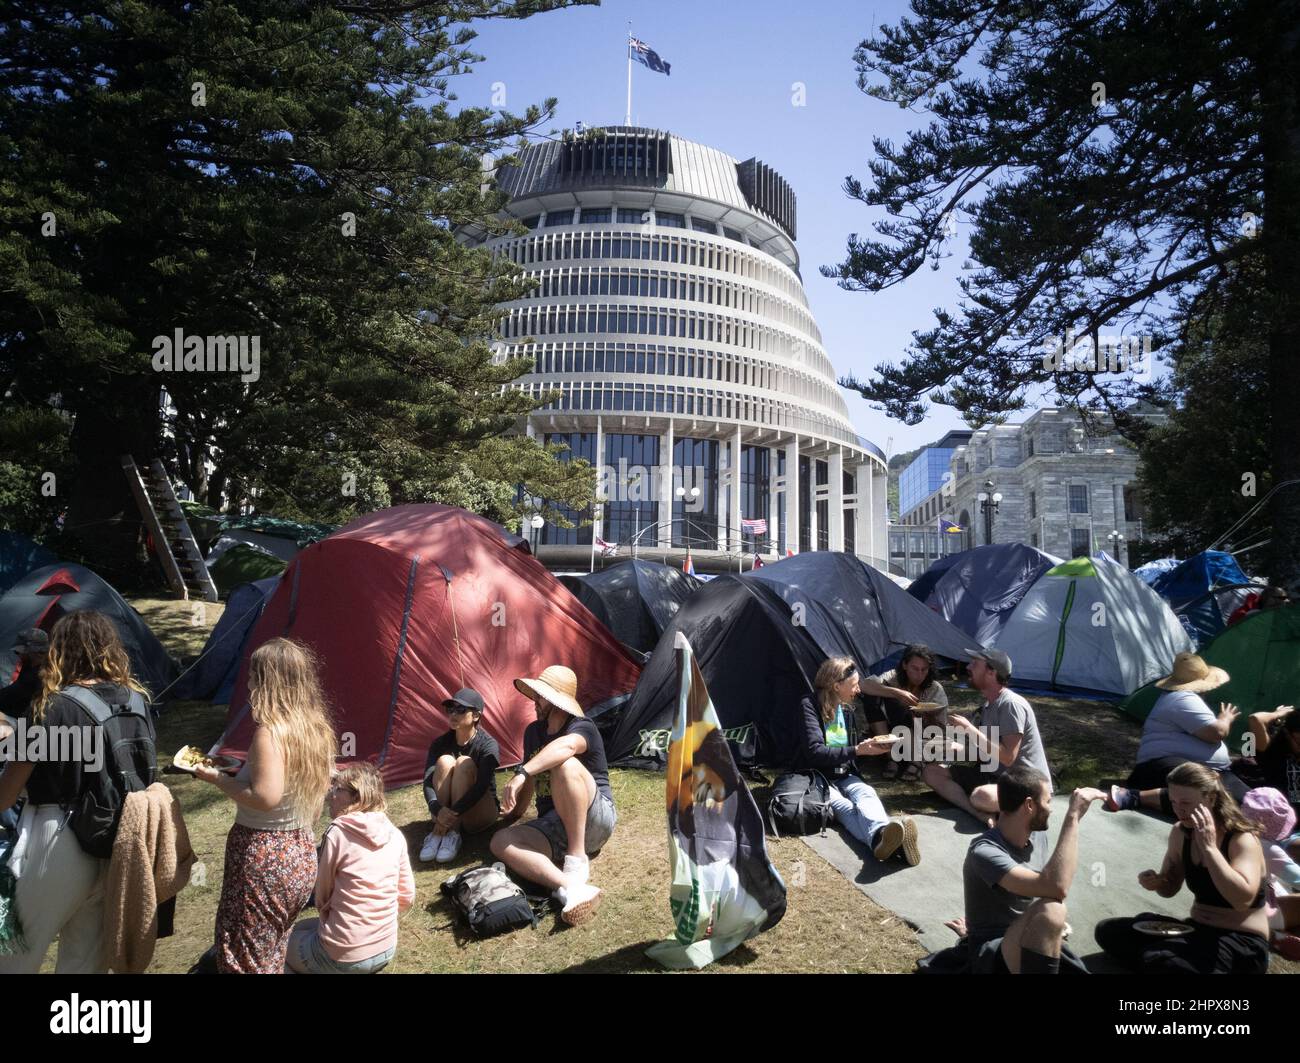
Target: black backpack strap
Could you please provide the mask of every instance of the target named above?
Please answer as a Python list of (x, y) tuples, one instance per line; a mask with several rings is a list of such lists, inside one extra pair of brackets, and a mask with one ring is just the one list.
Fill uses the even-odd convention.
[[(113, 707), (104, 699), (94, 691), (87, 687), (76, 685), (69, 685), (59, 692), (68, 697), (76, 703), (89, 715), (96, 724), (102, 726), (113, 714)], [(133, 690), (133, 695), (139, 697)]]

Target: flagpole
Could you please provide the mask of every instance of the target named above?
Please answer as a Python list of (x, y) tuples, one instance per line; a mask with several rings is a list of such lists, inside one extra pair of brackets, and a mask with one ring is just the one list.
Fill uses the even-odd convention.
[(625, 121), (625, 126), (631, 126), (632, 94), (632, 66), (631, 43), (631, 23), (628, 19), (627, 40), (627, 103)]

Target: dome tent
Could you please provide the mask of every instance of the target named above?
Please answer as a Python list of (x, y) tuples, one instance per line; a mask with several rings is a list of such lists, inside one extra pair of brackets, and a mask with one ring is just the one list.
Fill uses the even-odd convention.
[(939, 559), (909, 588), (909, 593), (982, 644), (988, 644), (1001, 629), (1028, 590), (1044, 572), (1062, 563), (1061, 559), (1032, 547), (1015, 543), (984, 545)]
[(513, 678), (538, 675), (549, 664), (564, 664), (577, 672), (579, 700), (588, 711), (634, 688), (640, 668), (626, 649), (529, 553), (526, 542), (485, 518), (454, 507), (421, 504), (401, 506), (368, 514), (300, 552), (289, 566), (250, 636), (232, 697), (223, 747), (234, 753), (246, 749), (252, 726), (247, 709), (247, 658), (258, 645), (282, 635), (312, 646), (321, 661), (323, 685), (340, 735), (352, 735), (355, 748), (344, 755), (378, 763), (389, 786), (420, 781), (430, 740), (449, 726), (441, 702), (465, 685), (479, 690), (488, 706), (482, 726), (499, 742), (503, 764), (520, 758), (523, 728), (535, 718), (532, 702), (514, 688)]
[(58, 560), (53, 552), (24, 535), (10, 531), (0, 531), (0, 595), (33, 570), (52, 564)]
[(590, 574), (559, 577), (560, 581), (627, 646), (644, 653), (651, 651), (682, 603), (702, 585), (700, 580), (673, 567), (655, 562), (631, 559)]
[(160, 696), (176, 676), (177, 666), (141, 616), (110, 585), (84, 566), (69, 563), (49, 565), (29, 573), (0, 598), (0, 678), (7, 684), (15, 676), (18, 660), (12, 649), (18, 631), (35, 626), (49, 631), (61, 616), (75, 611), (92, 610), (105, 614), (115, 625), (130, 659), (133, 676), (146, 687), (154, 697)]
[(173, 691), (176, 700), (208, 700), (217, 704), (228, 703), (237, 675), (244, 646), (266, 603), (278, 584), (279, 576), (240, 584), (232, 589), (221, 617), (212, 630), (196, 663), (178, 681)]
[(1167, 674), (1175, 654), (1193, 648), (1191, 639), (1164, 600), (1120, 563), (1099, 556), (1074, 558), (1044, 572), (1025, 593), (991, 644), (1012, 657), (1014, 686), (1026, 684), (1101, 694), (1127, 695), (1149, 681)]
[(848, 655), (865, 671), (876, 668), (911, 642), (925, 642), (935, 653), (953, 662), (966, 660), (970, 638), (909, 596), (885, 575), (849, 554), (819, 551), (801, 554), (741, 575), (720, 575), (684, 602), (657, 645), (625, 710), (601, 723), (610, 760), (658, 756), (650, 740), (670, 726), (678, 695), (673, 650), (678, 631), (688, 638), (724, 728), (754, 727), (754, 744), (738, 741), (740, 760), (773, 765), (787, 764), (802, 736), (801, 699), (809, 695), (818, 666), (829, 656)]

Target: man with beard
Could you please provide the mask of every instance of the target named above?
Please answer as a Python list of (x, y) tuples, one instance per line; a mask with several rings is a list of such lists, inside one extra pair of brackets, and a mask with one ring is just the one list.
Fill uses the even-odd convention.
[(971, 842), (963, 868), (966, 932), (973, 973), (1060, 973), (1062, 943), (1066, 930), (1066, 896), (1076, 870), (1078, 823), (1092, 803), (1106, 799), (1102, 790), (1081, 787), (1073, 792), (1055, 850), (1047, 857), (1047, 831), (1053, 798), (1048, 780), (1042, 773), (1022, 763), (1011, 766), (997, 778), (998, 816), (997, 823)]

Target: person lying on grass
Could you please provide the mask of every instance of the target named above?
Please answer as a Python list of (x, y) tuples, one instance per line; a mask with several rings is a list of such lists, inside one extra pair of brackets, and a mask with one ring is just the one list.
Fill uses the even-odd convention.
[(1174, 769), (1167, 778), (1169, 798), (1178, 821), (1170, 832), (1161, 870), (1146, 869), (1137, 876), (1140, 886), (1167, 899), (1177, 895), (1185, 882), (1194, 899), (1185, 931), (1156, 936), (1150, 924), (1169, 923), (1165, 917), (1147, 912), (1132, 918), (1105, 919), (1094, 929), (1097, 943), (1109, 957), (1128, 970), (1144, 973), (1185, 974), (1264, 974), (1268, 968), (1269, 928), (1265, 904), (1265, 859), (1258, 836), (1260, 827), (1244, 817), (1237, 803), (1224, 786), (1222, 774), (1205, 765), (1188, 762)]
[(326, 797), (332, 821), (323, 836), (313, 897), (320, 917), (303, 920), (292, 927), (286, 964), (292, 972), (306, 974), (376, 973), (393, 960), (398, 938), (398, 918), (414, 903), (415, 889), (405, 838), (387, 816), (383, 781), (378, 769), (371, 763), (355, 763), (341, 770), (333, 779)]
[(1056, 974), (1060, 971), (1062, 944), (1068, 932), (1065, 903), (1078, 863), (1078, 825), (1090, 806), (1106, 797), (1102, 791), (1088, 787), (1073, 791), (1056, 847), (1048, 857), (1046, 832), (1051, 814), (1052, 794), (1048, 778), (1025, 763), (1008, 767), (995, 783), (999, 811), (996, 824), (971, 842), (963, 867), (965, 918), (946, 924), (966, 938), (972, 973)]
[(442, 703), (452, 727), (433, 741), (427, 754), (423, 790), (434, 826), (423, 842), (419, 857), (424, 862), (450, 863), (459, 854), (463, 831), (476, 833), (494, 825), (499, 814), (495, 775), (499, 762), (499, 747), (495, 740), (480, 728), (484, 707), (483, 697), (474, 689), (464, 688)]
[(1015, 765), (1028, 766), (1043, 775), (1051, 790), (1051, 775), (1033, 708), (1025, 698), (1008, 688), (1012, 672), (1012, 659), (1001, 650), (969, 650), (972, 657), (968, 667), (971, 683), (986, 699), (979, 712), (979, 726), (960, 714), (950, 715), (950, 725), (966, 737), (980, 758), (978, 763), (925, 764), (922, 779), (944, 799), (968, 812), (982, 823), (991, 827), (999, 807), (997, 779), (1005, 771)]
[(519, 818), (536, 795), (538, 818), (497, 831), (491, 841), (491, 852), (522, 878), (549, 888), (562, 907), (561, 918), (574, 927), (595, 917), (603, 892), (589, 881), (589, 857), (598, 853), (609, 840), (617, 821), (603, 742), (597, 727), (586, 717), (576, 697), (577, 677), (569, 668), (553, 664), (536, 679), (515, 679), (516, 688), (535, 701), (537, 720), (526, 728), (523, 741), (525, 758), (503, 790), (500, 808), (510, 822)]

